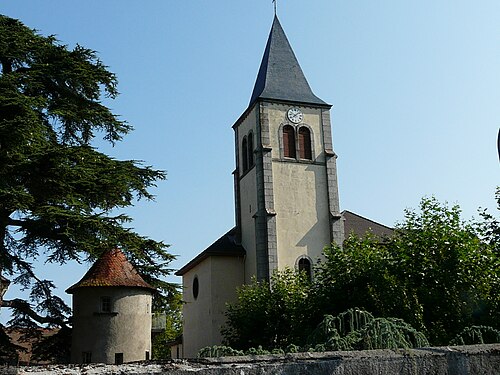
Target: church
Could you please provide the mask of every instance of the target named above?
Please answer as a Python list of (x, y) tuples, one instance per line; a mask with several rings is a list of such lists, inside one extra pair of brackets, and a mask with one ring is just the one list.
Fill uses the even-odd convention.
[(275, 16), (248, 107), (234, 123), (236, 167), (234, 171), (235, 226), (175, 273), (182, 278), (184, 307), (183, 357), (195, 357), (200, 349), (206, 346), (222, 344), (221, 329), (224, 323), (226, 303), (235, 301), (237, 287), (250, 282), (254, 276), (259, 280), (268, 280), (274, 271), (287, 267), (303, 270), (312, 278), (314, 263), (321, 259), (323, 247), (331, 243), (342, 244), (345, 236), (352, 232), (362, 236), (368, 229), (379, 235), (389, 234), (392, 229), (348, 211), (340, 211), (336, 162), (337, 156), (333, 148), (330, 113), (331, 105), (316, 96), (311, 89), (279, 21)]

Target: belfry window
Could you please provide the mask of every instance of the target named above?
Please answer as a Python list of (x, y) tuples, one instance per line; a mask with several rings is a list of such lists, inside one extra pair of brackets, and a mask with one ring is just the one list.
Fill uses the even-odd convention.
[(301, 127), (299, 130), (299, 153), (300, 159), (303, 159), (312, 160), (311, 134), (309, 129), (305, 127)]
[(312, 271), (310, 259), (303, 257), (299, 259), (298, 264), (298, 268), (299, 272), (305, 272), (308, 279), (309, 280), (313, 279), (312, 278)]
[(253, 133), (251, 131), (248, 136), (248, 167), (251, 168), (253, 167), (254, 163), (253, 137)]
[(295, 132), (293, 127), (289, 125), (285, 125), (283, 128), (283, 147), (284, 157), (292, 158), (296, 158), (295, 139)]
[(243, 172), (246, 172), (248, 168), (248, 150), (247, 139), (248, 138), (244, 137), (242, 143), (242, 149), (241, 153), (242, 157), (242, 162)]

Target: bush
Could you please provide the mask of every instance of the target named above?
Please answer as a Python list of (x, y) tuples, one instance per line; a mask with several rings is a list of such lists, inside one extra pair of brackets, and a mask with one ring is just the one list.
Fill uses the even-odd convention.
[(315, 351), (327, 351), (345, 350), (410, 348), (428, 346), (429, 344), (424, 335), (400, 319), (392, 318), (374, 318), (371, 313), (356, 308), (352, 308), (334, 317), (330, 315), (325, 315), (324, 319), (310, 335), (308, 341), (308, 345)]
[[(340, 248), (334, 244), (324, 249), (324, 259), (316, 265), (313, 282), (309, 282), (304, 276), (289, 269), (274, 273), (270, 282), (254, 282), (239, 289), (237, 302), (228, 306), (226, 326), (222, 332), (227, 344), (241, 350), (261, 346), (267, 349), (286, 348), (292, 344), (313, 350), (347, 350), (351, 348), (408, 347), (429, 345), (426, 336), (432, 345), (446, 345), (467, 326), (489, 326), (496, 330), (500, 330), (500, 260), (498, 251), (499, 221), (485, 211), (481, 212), (482, 222), (462, 220), (459, 206), (448, 207), (432, 197), (421, 200), (420, 211), (406, 210), (404, 222), (398, 225), (392, 238), (380, 239), (369, 233), (362, 238), (350, 236)], [(359, 326), (368, 322), (374, 316), (387, 319), (374, 321), (362, 331)], [(496, 194), (500, 209), (500, 189)]]
[(259, 282), (254, 278), (251, 284), (242, 286), (238, 291), (236, 303), (229, 305), (226, 313), (227, 321), (222, 331), (225, 340), (223, 344), (242, 350), (261, 347), (271, 350), (277, 348), (284, 348), (291, 344), (301, 344), (308, 328), (304, 323), (308, 320), (307, 300), (309, 288), (309, 282), (305, 276), (289, 269), (276, 273), (272, 276), (271, 283), (265, 282)]
[(240, 356), (245, 355), (243, 351), (236, 350), (230, 347), (226, 346), (209, 346), (203, 348), (199, 351), (197, 356), (200, 358), (213, 357), (238, 356)]
[(491, 327), (487, 326), (472, 326), (466, 328), (453, 339), (450, 343), (450, 345), (470, 345), (479, 344), (500, 343), (500, 331)]

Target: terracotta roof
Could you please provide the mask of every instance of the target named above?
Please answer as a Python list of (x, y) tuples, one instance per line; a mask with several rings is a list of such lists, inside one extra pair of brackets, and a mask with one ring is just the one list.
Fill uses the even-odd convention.
[(11, 365), (19, 365), (23, 366), (48, 364), (52, 362), (48, 360), (41, 360), (32, 358), (33, 350), (33, 346), (38, 343), (44, 338), (55, 335), (59, 330), (59, 328), (55, 329), (51, 329), (37, 328), (37, 330), (41, 336), (28, 336), (28, 338), (23, 337), (28, 330), (28, 329), (20, 327), (5, 327), (5, 332), (10, 338), (13, 344), (25, 349), (26, 350), (17, 349), (18, 359), (19, 360)]
[(75, 289), (85, 287), (136, 287), (154, 290), (156, 289), (144, 281), (120, 249), (114, 249), (104, 253), (93, 265), (86, 273), (81, 280), (66, 290), (67, 293), (73, 293)]

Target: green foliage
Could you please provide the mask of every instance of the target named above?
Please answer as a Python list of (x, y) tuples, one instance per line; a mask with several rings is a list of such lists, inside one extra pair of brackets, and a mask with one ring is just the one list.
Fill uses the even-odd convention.
[(416, 330), (401, 319), (393, 318), (376, 318), (366, 324), (362, 329), (360, 333), (360, 341), (356, 346), (360, 349), (364, 349), (368, 350), (375, 349), (386, 349), (407, 348), (424, 347), (430, 345), (423, 333)]
[(246, 350), (246, 351), (234, 349), (228, 346), (211, 346), (202, 348), (198, 353), (197, 357), (200, 358), (214, 357), (237, 356), (242, 356), (247, 355), (251, 356), (260, 355), (283, 355), (286, 353), (295, 353), (299, 352), (299, 347), (292, 344), (288, 347), (291, 351), (286, 351), (282, 349), (278, 348), (273, 349), (269, 351), (265, 349), (260, 345), (256, 348), (252, 347)]
[(152, 344), (152, 359), (167, 359), (171, 358), (170, 346), (166, 344), (179, 338), (182, 333), (182, 295), (178, 292), (173, 294), (164, 312), (162, 313), (157, 313), (154, 315), (165, 319), (165, 328), (161, 333), (154, 337)]
[(308, 337), (306, 345), (300, 347), (294, 344), (289, 344), (285, 349), (277, 348), (270, 350), (265, 349), (261, 346), (249, 348), (245, 351), (233, 349), (227, 346), (216, 346), (203, 348), (199, 353), (198, 357), (215, 357), (241, 355), (264, 355), (269, 354), (282, 355), (286, 353), (335, 351), (342, 350), (359, 350), (382, 349), (409, 348), (429, 346), (429, 344), (425, 336), (400, 319), (392, 318), (375, 318), (369, 312), (355, 308), (346, 311), (334, 317), (326, 314), (323, 319)]
[(329, 315), (325, 315), (323, 319), (315, 329), (310, 334), (307, 341), (308, 347), (314, 348), (314, 351), (339, 350), (354, 350), (357, 346), (360, 340), (360, 330), (370, 322), (374, 320), (373, 315), (366, 311), (355, 308), (352, 308), (336, 316)]
[(346, 239), (342, 248), (333, 245), (324, 249), (324, 260), (320, 263), (315, 271), (315, 279), (311, 296), (313, 309), (311, 313), (315, 321), (320, 321), (324, 314), (336, 315), (351, 308), (358, 307), (379, 316), (398, 316), (394, 313), (403, 309), (412, 309), (411, 295), (407, 295), (398, 278), (393, 274), (394, 262), (388, 244), (370, 233), (368, 233), (362, 239), (352, 235)]
[(399, 226), (395, 236), (390, 245), (393, 256), (396, 262), (394, 274), (404, 286), (406, 293), (415, 296), (412, 310), (420, 313), (408, 315), (409, 309), (405, 310), (405, 315), (397, 315), (414, 326), (423, 327), (434, 344), (446, 344), (464, 327), (479, 323), (498, 326), (500, 319), (498, 308), (500, 273), (500, 260), (489, 243), (481, 240), (482, 236), (473, 223), (464, 222), (460, 216), (461, 212), (458, 206), (448, 207), (432, 198), (422, 200), (420, 213), (407, 210), (405, 222)]
[[(485, 210), (481, 214), (481, 221), (464, 222), (458, 206), (449, 207), (433, 198), (423, 198), (419, 211), (406, 210), (404, 221), (398, 225), (392, 237), (381, 239), (368, 232), (362, 239), (352, 235), (345, 241), (342, 248), (333, 245), (324, 249), (324, 259), (315, 267), (314, 280), (310, 283), (299, 281), (299, 277), (290, 270), (272, 275), (271, 284), (254, 282), (240, 289), (237, 302), (229, 306), (227, 326), (223, 332), (228, 344), (243, 349), (260, 345), (267, 349), (284, 348), (291, 344), (307, 346), (313, 350), (346, 350), (351, 348), (408, 347), (428, 345), (426, 336), (432, 345), (445, 345), (467, 326), (484, 325), (500, 330), (500, 259), (498, 251), (499, 220)], [(500, 207), (500, 190), (497, 190), (497, 199)], [(371, 321), (372, 316), (381, 317)]]
[(136, 199), (153, 199), (149, 189), (155, 186), (155, 181), (165, 179), (165, 174), (133, 160), (117, 160), (98, 151), (91, 143), (98, 134), (113, 145), (131, 130), (131, 126), (110, 111), (101, 101), (105, 98), (114, 99), (118, 95), (116, 78), (98, 58), (96, 52), (78, 45), (72, 49), (57, 42), (53, 36), (45, 37), (26, 27), (19, 21), (0, 15), (0, 269), (3, 275), (12, 278), (14, 283), (31, 290), (29, 301), (16, 300), (4, 302), (3, 306), (14, 310), (13, 324), (28, 327), (34, 326), (34, 321), (51, 325), (65, 325), (70, 310), (61, 299), (51, 293), (55, 287), (51, 281), (38, 278), (32, 266), (34, 260), (63, 264), (69, 261), (94, 261), (102, 252), (114, 247), (120, 247), (147, 281), (157, 287), (160, 292), (155, 299), (155, 308), (164, 308), (175, 287), (163, 279), (172, 271), (167, 267), (174, 257), (166, 251), (167, 245), (142, 236), (125, 226), (132, 220), (117, 210), (133, 204)]
[(233, 348), (226, 346), (211, 346), (200, 349), (197, 356), (200, 358), (214, 357), (235, 356), (243, 356), (245, 353), (242, 351), (233, 349)]
[[(482, 240), (491, 246), (496, 255), (500, 257), (500, 219), (497, 218), (486, 209), (480, 209), (480, 215), (482, 220), (476, 224), (476, 231)], [(497, 203), (497, 210), (500, 211), (500, 186), (496, 188), (496, 193), (495, 195)]]
[(299, 342), (307, 328), (303, 324), (307, 319), (307, 309), (306, 304), (309, 287), (309, 283), (305, 274), (298, 274), (288, 268), (281, 272), (276, 272), (272, 277), (270, 282), (259, 282), (254, 278), (251, 284), (242, 286), (238, 291), (238, 297), (237, 302), (228, 306), (227, 313), (227, 323), (223, 331), (225, 342), (236, 349), (247, 349), (251, 347), (256, 348), (260, 346), (269, 349), (282, 348)]
[[(271, 354), (271, 352), (265, 349), (264, 350), (260, 344), (257, 348), (252, 347), (245, 351), (245, 355), (267, 355)], [(273, 349), (273, 351), (276, 350), (278, 349)]]
[(300, 351), (300, 347), (294, 344), (290, 344), (285, 348), (284, 352), (287, 353), (298, 353)]
[(355, 308), (352, 308), (334, 317), (330, 315), (326, 315), (318, 326), (311, 334), (308, 339), (308, 345), (315, 351), (326, 351), (347, 350), (408, 348), (428, 346), (428, 342), (424, 335), (400, 319), (392, 318), (375, 318), (369, 312)]
[(325, 258), (316, 271), (317, 279), (314, 285), (314, 305), (318, 311), (334, 314), (354, 306), (358, 306), (378, 316), (401, 318), (417, 329), (425, 332), (433, 344), (447, 344), (463, 327), (478, 323), (498, 326), (499, 259), (495, 254), (492, 244), (482, 241), (476, 226), (461, 220), (459, 206), (449, 207), (430, 198), (422, 200), (419, 212), (407, 209), (404, 222), (397, 227), (394, 236), (382, 242), (371, 235), (361, 238), (349, 237), (341, 250), (333, 245), (325, 250)]
[(466, 328), (455, 337), (450, 343), (450, 345), (470, 345), (479, 344), (500, 343), (500, 330), (487, 326), (472, 326)]

